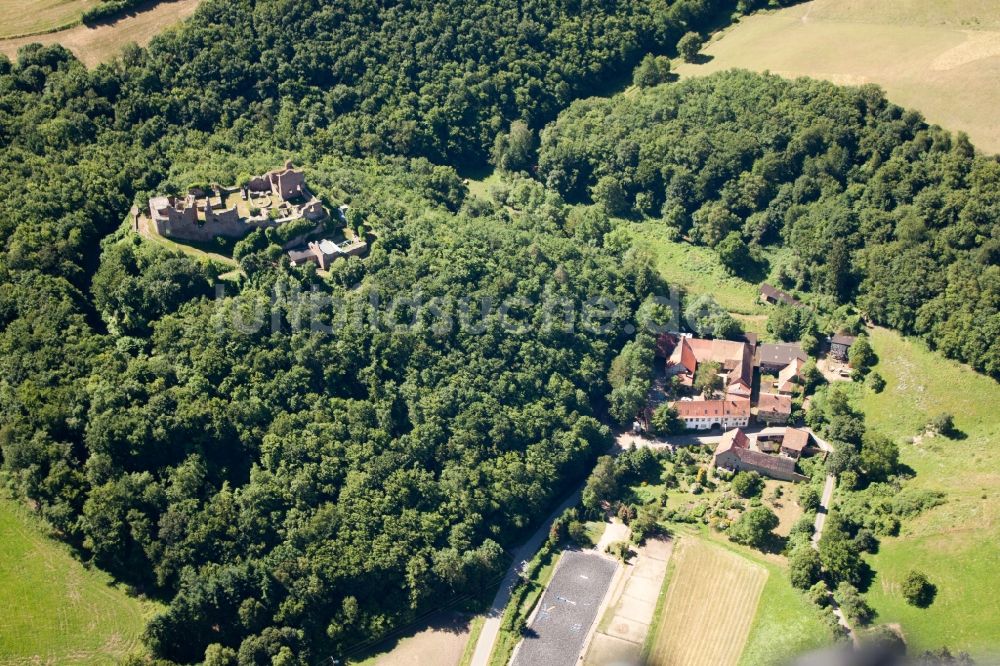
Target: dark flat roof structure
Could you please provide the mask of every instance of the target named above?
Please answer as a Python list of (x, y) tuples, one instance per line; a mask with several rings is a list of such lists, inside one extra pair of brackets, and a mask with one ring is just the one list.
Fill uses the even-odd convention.
[(786, 292), (776, 288), (769, 284), (765, 283), (760, 286), (760, 294), (770, 302), (779, 303), (795, 307), (803, 307), (802, 302)]
[(618, 566), (617, 562), (593, 552), (568, 551), (562, 555), (553, 576), (540, 601), (534, 617), (529, 625), (530, 631), (517, 649), (512, 666), (576, 666), (587, 637), (596, 620), (598, 611)]
[(757, 365), (779, 366), (783, 367), (787, 365), (796, 358), (807, 361), (809, 357), (802, 349), (800, 345), (796, 343), (764, 343), (757, 346)]

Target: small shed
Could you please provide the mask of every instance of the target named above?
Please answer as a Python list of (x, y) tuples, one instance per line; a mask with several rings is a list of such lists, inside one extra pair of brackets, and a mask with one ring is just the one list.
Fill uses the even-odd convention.
[(838, 333), (831, 338), (830, 355), (836, 359), (842, 361), (847, 361), (849, 350), (856, 340), (856, 337), (840, 333)]

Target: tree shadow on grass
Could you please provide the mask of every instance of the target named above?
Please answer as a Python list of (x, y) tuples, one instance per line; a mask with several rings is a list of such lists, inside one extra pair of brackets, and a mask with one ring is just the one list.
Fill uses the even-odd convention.
[(858, 591), (864, 593), (871, 587), (875, 577), (875, 572), (872, 568), (866, 561), (862, 561), (859, 570), (859, 577), (856, 587)]
[(936, 597), (938, 590), (937, 586), (933, 583), (929, 582), (923, 587), (919, 596), (916, 600), (914, 605), (921, 608), (927, 608), (933, 603)]
[(947, 432), (948, 433), (943, 433), (943, 436), (949, 439), (957, 441), (961, 441), (968, 438), (968, 434), (965, 432), (955, 427), (954, 427)]
[(691, 64), (699, 65), (703, 65), (710, 62), (715, 58), (711, 54), (699, 53), (688, 61)]
[(770, 554), (779, 554), (785, 551), (788, 543), (788, 537), (786, 537), (771, 533), (768, 539), (761, 545), (760, 550), (765, 553)]

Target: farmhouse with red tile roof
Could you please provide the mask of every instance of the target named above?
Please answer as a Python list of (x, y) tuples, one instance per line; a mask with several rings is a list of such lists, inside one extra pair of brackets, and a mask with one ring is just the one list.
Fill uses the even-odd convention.
[(716, 467), (733, 471), (755, 471), (768, 477), (790, 481), (803, 481), (808, 479), (795, 471), (796, 460), (784, 454), (771, 455), (760, 451), (752, 440), (740, 429), (736, 428), (723, 434), (716, 448), (713, 458), (713, 463)]
[(798, 389), (800, 380), (802, 379), (802, 369), (806, 363), (800, 358), (795, 356), (789, 364), (779, 372), (777, 381), (773, 384), (780, 394), (792, 394)]
[(757, 416), (758, 420), (769, 424), (782, 423), (786, 423), (791, 414), (791, 398), (789, 395), (766, 393), (760, 393), (758, 397), (757, 410)]
[(679, 375), (683, 384), (690, 386), (693, 381), (698, 365), (707, 362), (719, 363), (721, 374), (725, 381), (727, 397), (750, 399), (753, 374), (753, 351), (749, 343), (725, 340), (709, 340), (682, 336), (674, 348), (666, 364), (667, 375)]
[(785, 429), (784, 436), (781, 441), (780, 450), (783, 454), (793, 458), (799, 458), (810, 443), (810, 435), (808, 431), (790, 427)]
[(728, 397), (724, 399), (710, 400), (699, 399), (695, 400), (682, 400), (669, 403), (687, 429), (705, 430), (714, 427), (721, 427), (725, 429), (748, 425), (751, 413), (750, 400), (746, 398)]

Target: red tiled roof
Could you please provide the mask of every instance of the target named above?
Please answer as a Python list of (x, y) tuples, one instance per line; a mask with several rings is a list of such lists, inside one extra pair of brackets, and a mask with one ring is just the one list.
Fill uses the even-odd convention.
[(694, 374), (696, 370), (697, 360), (695, 355), (689, 343), (687, 337), (681, 341), (680, 348), (680, 363), (689, 373)]
[(721, 436), (719, 441), (715, 450), (715, 456), (734, 448), (745, 449), (749, 448), (749, 440), (745, 433), (739, 428), (737, 428), (726, 432)]
[(749, 399), (751, 392), (751, 387), (741, 380), (739, 380), (729, 384), (726, 388), (727, 395), (735, 397), (743, 397)]
[(804, 367), (805, 363), (801, 358), (796, 357), (778, 373), (778, 378), (779, 382), (783, 383), (800, 376), (802, 368)]
[(766, 471), (782, 472), (788, 474), (795, 474), (795, 461), (785, 456), (777, 455), (771, 455), (751, 449), (749, 445), (749, 439), (740, 427), (723, 433), (715, 450), (715, 457), (730, 451), (748, 467)]
[(786, 473), (794, 473), (795, 469), (795, 460), (781, 455), (772, 455), (748, 449), (735, 449), (734, 453), (746, 464), (760, 469)]
[(758, 410), (766, 412), (782, 414), (791, 414), (791, 397), (786, 395), (773, 394), (769, 393), (760, 393), (758, 399)]
[(810, 436), (808, 432), (804, 430), (793, 428), (786, 428), (783, 440), (780, 447), (800, 452), (808, 445)]
[(714, 362), (721, 364), (720, 374), (724, 374), (728, 383), (740, 381), (749, 386), (752, 380), (753, 361), (751, 347), (748, 343), (728, 340), (712, 340), (684, 337), (674, 349), (668, 361), (668, 366), (682, 366), (689, 374), (694, 374), (699, 363)]
[(721, 417), (725, 416), (736, 417), (749, 417), (751, 409), (749, 399), (732, 399), (728, 398), (719, 400), (701, 400), (679, 401), (671, 403), (671, 407), (675, 410), (680, 418), (690, 418), (703, 416), (710, 417)]

